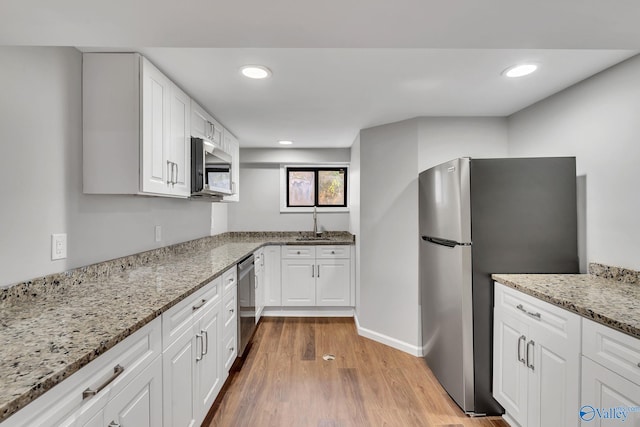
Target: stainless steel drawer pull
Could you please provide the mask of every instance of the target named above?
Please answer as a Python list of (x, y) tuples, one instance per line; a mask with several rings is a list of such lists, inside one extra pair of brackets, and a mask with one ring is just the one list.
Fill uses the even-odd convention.
[(301, 255), (301, 251), (297, 251), (298, 256), (300, 253)]
[(233, 276), (232, 278), (231, 276), (228, 280), (229, 283), (233, 282), (234, 280)]
[(533, 347), (535, 346), (535, 342), (532, 340), (528, 342), (526, 346), (526, 366), (532, 370), (533, 371), (535, 371), (533, 361), (533, 357), (531, 358), (532, 360), (530, 364), (529, 360), (529, 353), (530, 355), (529, 348), (530, 346)]
[(335, 251), (333, 250), (332, 249), (331, 254), (335, 254)]
[(526, 313), (530, 316), (538, 320), (541, 320), (541, 314), (539, 312), (535, 313), (527, 311)]
[(206, 299), (202, 299), (199, 303), (191, 307), (193, 311), (200, 309), (203, 305), (204, 306), (207, 301)]
[(528, 313), (527, 312), (524, 308), (522, 304), (518, 304), (516, 307), (516, 308), (524, 313)]
[(518, 361), (524, 364), (526, 364), (525, 358), (521, 357), (521, 342), (522, 342), (526, 341), (526, 337), (525, 335), (521, 335), (518, 340), (517, 343), (517, 357)]
[(83, 401), (96, 395), (106, 387), (119, 376), (124, 372), (125, 368), (118, 364), (114, 367), (114, 371), (112, 375), (102, 384), (95, 389), (88, 388), (83, 391), (82, 395)]
[(118, 423), (114, 421), (111, 421), (108, 426), (109, 427), (121, 427), (121, 424)]

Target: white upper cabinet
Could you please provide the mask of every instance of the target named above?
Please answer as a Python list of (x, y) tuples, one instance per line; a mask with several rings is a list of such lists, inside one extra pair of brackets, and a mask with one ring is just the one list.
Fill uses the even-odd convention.
[(189, 97), (147, 60), (137, 53), (85, 53), (83, 57), (83, 191), (89, 194), (135, 194), (188, 197), (190, 192), (190, 135), (191, 103)]
[(223, 148), (222, 144), (223, 134), (223, 127), (208, 113), (199, 105), (195, 101), (191, 100), (191, 136), (208, 140), (218, 147)]
[(223, 147), (226, 147), (225, 150), (231, 157), (231, 178), (233, 195), (223, 197), (223, 201), (228, 202), (239, 202), (239, 143), (236, 137), (224, 128), (223, 137)]

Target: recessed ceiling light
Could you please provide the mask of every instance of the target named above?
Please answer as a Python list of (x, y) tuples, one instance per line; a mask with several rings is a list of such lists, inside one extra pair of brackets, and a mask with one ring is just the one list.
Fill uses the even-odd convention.
[(246, 77), (254, 79), (262, 79), (270, 77), (272, 73), (270, 69), (264, 66), (260, 65), (244, 65), (240, 70), (242, 74)]
[(505, 76), (513, 78), (525, 76), (530, 74), (537, 70), (538, 65), (534, 64), (519, 64), (521, 65), (516, 65), (508, 68), (501, 73)]
[(277, 142), (281, 145), (292, 145), (293, 143), (293, 141), (289, 140), (280, 140)]

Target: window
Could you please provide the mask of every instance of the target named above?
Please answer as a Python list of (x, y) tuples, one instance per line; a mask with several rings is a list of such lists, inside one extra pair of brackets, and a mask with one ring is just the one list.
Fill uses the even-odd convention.
[(343, 167), (286, 167), (286, 207), (347, 207), (347, 168)]

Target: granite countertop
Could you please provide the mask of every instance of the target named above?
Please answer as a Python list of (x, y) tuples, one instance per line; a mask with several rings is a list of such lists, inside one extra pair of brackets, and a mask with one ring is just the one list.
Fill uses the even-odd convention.
[(581, 316), (592, 320), (640, 339), (640, 284), (627, 282), (601, 277), (591, 274), (492, 274), (493, 280), (555, 305), (576, 313)]
[[(268, 244), (287, 245), (354, 244), (354, 236), (348, 233), (336, 233), (321, 241), (296, 241), (301, 233), (229, 233), (223, 238), (205, 238), (192, 245), (182, 244), (179, 253), (163, 251), (159, 256), (153, 251), (116, 260), (57, 275), (57, 279), (25, 282), (3, 291), (1, 316), (2, 344), (0, 348), (0, 423), (5, 419), (72, 374), (183, 299), (215, 278), (260, 247)], [(82, 277), (68, 284), (60, 282), (75, 276)], [(94, 272), (94, 277), (87, 279), (87, 268)]]

